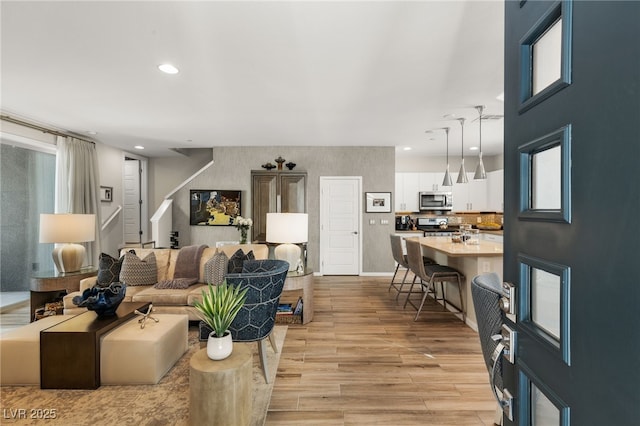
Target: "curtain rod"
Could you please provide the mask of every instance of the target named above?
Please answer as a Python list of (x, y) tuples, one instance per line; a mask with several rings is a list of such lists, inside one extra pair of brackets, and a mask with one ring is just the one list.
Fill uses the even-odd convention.
[(57, 131), (40, 126), (17, 119), (11, 117), (6, 115), (0, 115), (1, 120), (16, 124), (46, 133), (58, 136), (65, 137), (71, 137), (88, 143), (95, 144), (95, 142), (88, 140), (82, 138), (72, 134)]

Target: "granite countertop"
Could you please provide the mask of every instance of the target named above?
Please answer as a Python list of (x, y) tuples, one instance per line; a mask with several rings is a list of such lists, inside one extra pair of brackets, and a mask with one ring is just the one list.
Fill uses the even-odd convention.
[(453, 243), (450, 236), (444, 236), (442, 237), (415, 237), (423, 247), (432, 249), (443, 253), (452, 257), (480, 257), (503, 256), (503, 244), (498, 242), (479, 240), (478, 244)]

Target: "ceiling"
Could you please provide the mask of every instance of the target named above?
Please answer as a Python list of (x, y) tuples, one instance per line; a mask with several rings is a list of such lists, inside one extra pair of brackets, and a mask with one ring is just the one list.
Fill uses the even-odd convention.
[[(1, 107), (4, 114), (87, 136), (130, 152), (135, 144), (144, 146), (143, 156), (179, 155), (170, 149), (222, 146), (397, 146), (397, 155), (445, 155), (445, 131), (424, 132), (449, 125), (451, 153), (460, 153), (461, 125), (444, 115), (450, 114), (465, 117), (465, 149), (479, 142), (476, 105), (484, 105), (486, 115), (502, 115), (503, 104), (496, 98), (503, 90), (503, 1), (457, 1), (247, 2), (187, 1), (41, 2), (1, 1)], [(485, 156), (502, 153), (503, 119), (482, 120), (482, 146)], [(156, 66), (170, 62), (181, 71), (173, 76), (160, 72)]]

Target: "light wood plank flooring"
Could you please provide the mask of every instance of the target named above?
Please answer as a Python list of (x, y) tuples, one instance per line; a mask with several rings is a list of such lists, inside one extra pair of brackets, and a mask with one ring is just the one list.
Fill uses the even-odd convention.
[(408, 305), (405, 311), (395, 300), (395, 291), (387, 292), (390, 278), (352, 277), (315, 277), (315, 312), (313, 322), (306, 325), (290, 325), (284, 345), (267, 418), (268, 425), (492, 425), (496, 406), (488, 382), (488, 375), (482, 356), (477, 334), (452, 313), (446, 311), (429, 298), (418, 321), (414, 323), (415, 310)]
[[(315, 311), (313, 323), (289, 326), (282, 353), (267, 418), (267, 426), (285, 425), (492, 425), (495, 408), (477, 335), (458, 318), (429, 299), (418, 321), (414, 323), (415, 310), (408, 305), (405, 311), (395, 300), (395, 291), (387, 292), (389, 278), (353, 277), (315, 277)], [(29, 322), (29, 307), (25, 306), (0, 315), (0, 329), (9, 329)]]

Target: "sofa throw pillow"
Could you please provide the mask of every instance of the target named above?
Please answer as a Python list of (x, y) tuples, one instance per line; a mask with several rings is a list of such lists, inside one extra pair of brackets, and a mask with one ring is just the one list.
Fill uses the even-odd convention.
[(242, 267), (244, 260), (256, 260), (252, 250), (245, 255), (242, 249), (238, 249), (229, 259), (228, 266), (228, 273), (242, 273)]
[[(119, 277), (123, 260), (123, 256), (117, 259), (105, 253), (101, 253), (99, 256), (99, 262), (97, 278), (95, 286), (98, 287), (109, 287), (111, 283), (119, 281)], [(135, 250), (131, 250), (128, 252), (135, 254)]]
[(138, 258), (135, 254), (129, 253), (125, 253), (120, 273), (119, 280), (129, 286), (154, 285), (157, 281), (157, 268), (155, 254), (152, 252), (143, 259)]
[(218, 285), (222, 283), (228, 270), (229, 259), (225, 253), (221, 251), (216, 251), (216, 253), (205, 263), (204, 268), (204, 276), (205, 282), (214, 285)]
[(154, 288), (161, 289), (185, 289), (194, 284), (198, 281), (198, 278), (175, 278), (171, 280), (164, 280), (159, 282), (154, 285)]

